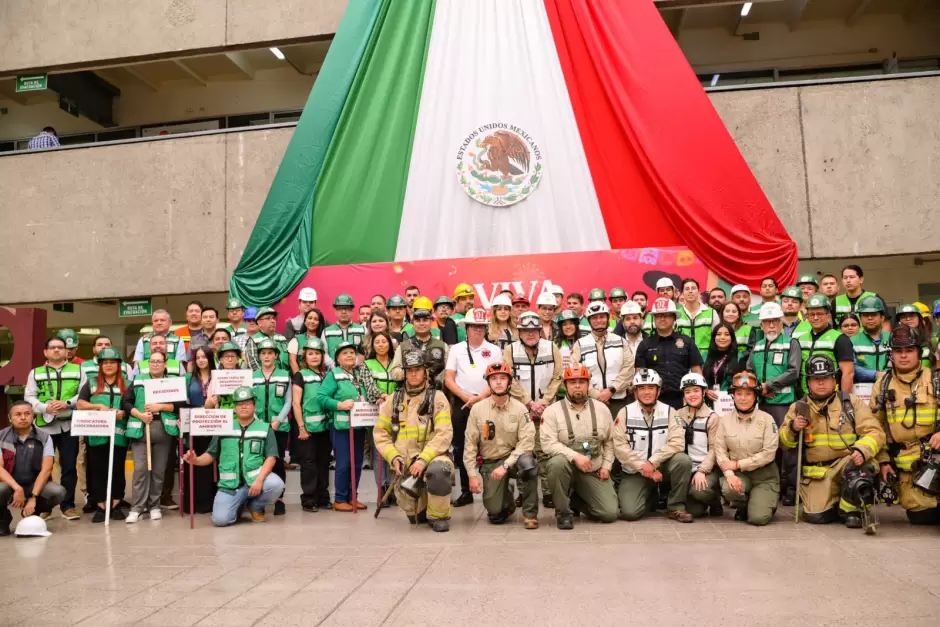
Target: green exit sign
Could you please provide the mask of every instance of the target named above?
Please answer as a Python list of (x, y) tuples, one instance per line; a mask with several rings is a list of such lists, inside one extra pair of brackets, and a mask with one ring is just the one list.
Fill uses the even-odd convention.
[(21, 75), (17, 76), (15, 90), (17, 93), (21, 92), (38, 91), (47, 89), (48, 83), (48, 76), (44, 72), (43, 74)]
[(151, 299), (138, 299), (134, 300), (121, 300), (119, 304), (119, 318), (149, 316), (152, 314), (152, 303)]

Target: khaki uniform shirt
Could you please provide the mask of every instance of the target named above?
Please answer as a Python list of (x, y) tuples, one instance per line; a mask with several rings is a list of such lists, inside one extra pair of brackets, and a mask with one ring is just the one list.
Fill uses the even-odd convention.
[[(481, 456), (484, 462), (492, 462), (502, 460), (509, 466), (515, 464), (521, 454), (534, 451), (535, 437), (535, 429), (525, 406), (518, 400), (509, 397), (503, 406), (497, 406), (494, 396), (475, 403), (470, 412), (467, 425), (463, 461), (469, 477), (478, 476), (477, 455)], [(484, 439), (485, 424), (488, 420), (495, 425), (495, 435), (493, 439)]]
[(575, 407), (567, 398), (550, 405), (543, 413), (540, 428), (540, 442), (544, 454), (549, 456), (562, 455), (571, 462), (580, 452), (568, 447), (569, 435), (562, 405), (566, 405), (570, 415), (574, 439), (586, 439), (592, 437), (592, 422), (589, 402), (594, 404), (597, 426), (597, 437), (602, 443), (602, 456), (593, 460), (592, 472), (603, 468), (610, 471), (614, 458), (613, 421), (609, 410), (604, 404), (590, 399), (583, 406)]
[[(707, 417), (708, 419), (706, 428), (708, 441), (708, 451), (706, 457), (700, 464), (697, 470), (702, 472), (706, 475), (712, 471), (716, 464), (715, 444), (717, 437), (721, 416), (703, 403), (694, 414), (695, 417)], [(685, 406), (675, 412), (675, 419), (681, 421), (683, 432), (691, 420), (692, 416), (690, 407)], [(683, 434), (683, 452), (685, 449), (684, 432)]]
[(425, 398), (425, 389), (413, 396), (405, 392), (403, 400), (405, 408), (400, 410), (397, 438), (392, 419), (393, 413), (394, 394), (388, 396), (387, 400), (380, 406), (378, 419), (374, 428), (374, 439), (376, 448), (385, 460), (391, 464), (396, 457), (403, 457), (406, 468), (416, 456), (427, 466), (435, 457), (446, 454), (451, 445), (453, 434), (449, 403), (442, 392), (435, 391), (432, 411), (427, 416), (419, 415), (418, 411)]
[[(720, 422), (715, 444), (716, 461), (720, 464), (729, 461), (737, 461), (741, 471), (753, 471), (773, 462), (778, 446), (778, 438), (776, 425), (771, 415), (758, 409), (754, 410), (749, 417), (741, 416), (735, 408), (730, 414), (722, 415)], [(733, 471), (729, 470), (723, 472), (728, 477), (733, 475)]]

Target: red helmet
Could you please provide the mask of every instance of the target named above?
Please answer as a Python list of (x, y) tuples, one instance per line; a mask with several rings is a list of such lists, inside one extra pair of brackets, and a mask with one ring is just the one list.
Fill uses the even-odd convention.
[(563, 380), (565, 381), (582, 379), (586, 380), (590, 380), (591, 376), (588, 368), (581, 364), (576, 362), (571, 362), (565, 369), (563, 375)]
[(524, 304), (527, 306), (531, 305), (529, 300), (524, 294), (518, 293), (512, 298), (512, 304)]
[(652, 314), (676, 314), (677, 311), (675, 303), (670, 299), (664, 298), (657, 298), (654, 302), (650, 310)]

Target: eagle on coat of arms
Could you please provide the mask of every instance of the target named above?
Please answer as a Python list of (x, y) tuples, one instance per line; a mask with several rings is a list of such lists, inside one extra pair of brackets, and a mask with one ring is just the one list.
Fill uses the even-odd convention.
[(481, 156), (479, 163), (484, 169), (499, 172), (505, 177), (527, 174), (530, 166), (530, 153), (529, 148), (519, 136), (504, 130), (499, 130), (482, 140), (481, 144), (485, 151)]

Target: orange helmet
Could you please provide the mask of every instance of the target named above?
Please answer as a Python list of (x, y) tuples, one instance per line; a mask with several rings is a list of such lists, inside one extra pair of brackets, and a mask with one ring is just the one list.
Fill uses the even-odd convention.
[(496, 362), (489, 365), (485, 372), (484, 377), (487, 381), (490, 376), (497, 374), (504, 374), (512, 378), (512, 373), (509, 365), (503, 362)]
[(734, 375), (729, 389), (733, 390), (741, 388), (759, 392), (761, 388), (754, 373), (747, 371), (743, 371)]
[(576, 362), (571, 362), (565, 369), (563, 375), (563, 380), (565, 381), (581, 379), (590, 380), (591, 376), (588, 368), (581, 364)]

